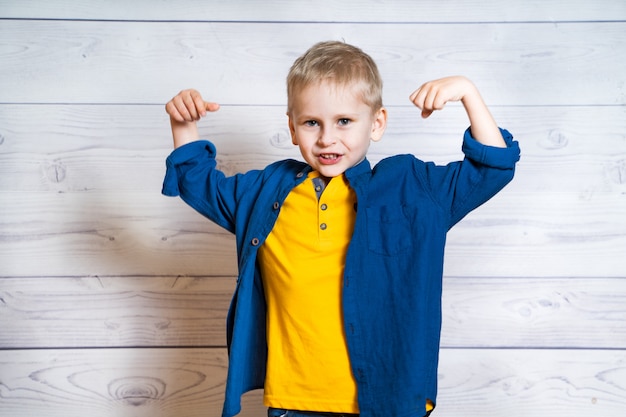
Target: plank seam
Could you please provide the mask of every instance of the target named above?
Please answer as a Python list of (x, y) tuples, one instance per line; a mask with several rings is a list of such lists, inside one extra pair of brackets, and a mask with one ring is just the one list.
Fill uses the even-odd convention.
[(40, 18), (13, 17), (9, 18), (0, 18), (0, 21), (45, 21), (80, 22), (125, 23), (201, 23), (213, 24), (215, 23), (232, 24), (299, 24), (343, 25), (347, 24), (356, 25), (465, 25), (485, 25), (508, 24), (592, 24), (605, 23), (610, 24), (626, 22), (626, 20), (615, 19), (605, 20), (540, 20), (534, 21), (530, 20), (492, 21), (421, 21), (417, 20), (413, 21), (353, 21), (345, 20), (327, 21), (305, 20), (212, 20), (193, 19), (187, 20), (163, 19), (165, 20), (151, 19), (140, 20), (138, 19), (106, 19), (72, 18)]

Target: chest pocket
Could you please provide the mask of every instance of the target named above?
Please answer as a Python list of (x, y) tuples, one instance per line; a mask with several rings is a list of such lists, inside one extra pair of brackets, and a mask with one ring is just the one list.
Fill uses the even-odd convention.
[(414, 239), (417, 210), (406, 206), (378, 206), (376, 207), (368, 207), (366, 211), (368, 226), (368, 246), (369, 250), (380, 255), (391, 256), (403, 254), (409, 250)]

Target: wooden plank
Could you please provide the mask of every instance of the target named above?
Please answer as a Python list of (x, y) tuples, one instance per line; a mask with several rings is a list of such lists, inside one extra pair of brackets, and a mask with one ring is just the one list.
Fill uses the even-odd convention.
[[(135, 347), (139, 346), (188, 347), (225, 346), (225, 331), (226, 315), (235, 284), (235, 277), (74, 277), (0, 278), (0, 348), (58, 348)], [(595, 277), (586, 279), (556, 278), (490, 278), (448, 277), (444, 280), (442, 346), (446, 348), (480, 347), (485, 348), (626, 348), (626, 278), (610, 279)]]
[(212, 92), (215, 100), (225, 104), (262, 104), (285, 105), (284, 78), (293, 60), (312, 44), (325, 39), (341, 39), (359, 45), (377, 60), (387, 87), (385, 98), (387, 104), (406, 104), (406, 97), (423, 81), (454, 73), (463, 73), (475, 81), (493, 104), (522, 105), (552, 105), (625, 104), (625, 97), (621, 74), (626, 73), (626, 24), (622, 22), (607, 22), (524, 24), (409, 24), (395, 25), (375, 24), (135, 22), (5, 20), (0, 27), (0, 35), (5, 46), (0, 52), (0, 103), (163, 103), (176, 91), (189, 86)]
[(23, 417), (35, 415), (56, 416), (102, 416), (131, 417), (185, 415), (190, 417), (195, 416), (218, 415), (222, 405), (227, 359), (224, 349), (133, 349), (111, 350), (102, 349), (98, 350), (48, 350), (0, 351), (0, 366), (3, 376), (0, 385), (0, 417)]
[[(0, 196), (3, 203), (0, 213), (3, 219), (13, 218), (15, 222), (3, 224), (0, 255), (2, 276), (33, 276), (132, 275), (182, 275), (202, 271), (201, 275), (233, 275), (236, 267), (234, 236), (208, 221), (176, 199), (168, 199), (155, 192), (147, 194), (128, 193), (116, 194), (47, 194), (45, 206), (40, 206), (42, 195), (14, 194)], [(150, 219), (161, 218), (155, 223)], [(41, 207), (47, 207), (42, 213)]]
[[(3, 372), (0, 387), (0, 417), (29, 417), (35, 415), (74, 417), (89, 415), (94, 417), (195, 416), (219, 415), (223, 394), (227, 358), (223, 349), (96, 349), (90, 350), (0, 351), (0, 368)], [(437, 417), (455, 416), (518, 417), (551, 415), (621, 417), (626, 406), (626, 356), (624, 351), (608, 350), (445, 350), (441, 354)], [(244, 398), (242, 417), (264, 415), (260, 390)]]
[[(164, 160), (172, 148), (169, 124), (162, 106), (0, 105), (0, 190), (7, 191), (101, 192), (106, 191), (159, 191), (165, 170)], [(626, 182), (626, 143), (623, 133), (626, 129), (626, 107), (550, 107), (546, 108), (494, 107), (492, 111), (497, 119), (516, 136), (522, 149), (522, 158), (512, 187), (518, 192), (577, 192), (584, 195), (600, 192), (622, 193)], [(241, 107), (226, 106), (200, 123), (201, 134), (217, 143), (220, 166), (229, 174), (260, 168), (280, 158), (301, 158), (297, 149), (291, 142), (283, 109), (275, 107), (249, 106)], [(424, 121), (413, 106), (389, 107), (390, 118), (387, 131), (382, 141), (372, 144), (368, 156), (373, 163), (392, 154), (413, 153), (425, 160), (431, 160), (442, 164), (463, 157), (460, 151), (461, 135), (467, 124), (467, 118), (460, 106), (452, 106)], [(38, 123), (33, 123), (34, 114)]]
[(444, 279), (442, 346), (447, 348), (460, 347), (509, 348), (609, 348), (626, 349), (626, 277), (615, 279), (592, 278), (586, 279), (558, 278), (489, 278), (448, 277)]
[(547, 350), (445, 350), (441, 352), (438, 407), (435, 416), (520, 416), (548, 416), (552, 415), (583, 416), (595, 415), (610, 417), (620, 417), (626, 407), (626, 352), (622, 350)]
[(246, 0), (212, 1), (194, 0), (176, 1), (176, 8), (167, 3), (153, 2), (146, 0), (135, 0), (131, 2), (116, 0), (86, 2), (74, 0), (64, 0), (52, 2), (41, 0), (24, 0), (18, 1), (0, 0), (0, 9), (4, 18), (27, 18), (145, 20), (168, 20), (255, 21), (311, 21), (334, 22), (339, 21), (362, 22), (452, 22), (525, 21), (619, 20), (626, 19), (626, 8), (623, 2), (612, 0), (601, 0), (594, 2), (575, 0), (566, 1), (508, 0), (505, 8), (499, 0), (439, 2), (433, 1), (394, 0), (389, 2), (346, 0), (339, 2), (332, 0), (303, 0), (296, 2), (285, 0), (252, 3)]
[[(232, 235), (202, 217), (179, 200), (162, 197), (156, 191), (147, 193), (125, 192), (107, 193), (0, 193), (0, 216), (3, 220), (0, 230), (0, 276), (174, 275), (236, 275), (235, 243)], [(601, 193), (582, 195), (578, 192), (546, 193), (520, 193), (504, 190), (501, 194), (470, 215), (449, 232), (446, 254), (446, 275), (455, 276), (623, 277), (626, 270), (626, 216), (626, 202), (622, 193)]]
[[(20, 106), (5, 105), (0, 107), (0, 175), (1, 190), (34, 190), (59, 192), (117, 190), (149, 190), (160, 191), (165, 171), (165, 159), (172, 150), (172, 142), (168, 118), (162, 106), (82, 106), (78, 105)], [(255, 107), (250, 109), (229, 107), (203, 126), (202, 132), (225, 140), (219, 156), (226, 170), (262, 168), (265, 164), (281, 158), (298, 156), (297, 148), (289, 143), (286, 147), (287, 124), (284, 112), (271, 107)], [(249, 123), (242, 124), (239, 117), (247, 117)], [(32, 123), (33, 114), (37, 114), (38, 123)]]
[(164, 346), (225, 346), (226, 315), (235, 285), (235, 277), (214, 277), (198, 278), (176, 277), (47, 277), (43, 278), (20, 278), (14, 279), (0, 278), (0, 308), (3, 332), (0, 336), (0, 346), (4, 348), (65, 348)]
[(449, 232), (446, 250), (446, 275), (465, 276), (465, 271), (471, 271), (472, 276), (485, 276), (582, 277), (594, 275), (595, 270), (598, 276), (623, 277), (626, 270), (626, 261), (621, 254), (626, 253), (626, 235), (625, 222), (626, 202), (622, 193), (585, 195), (577, 193), (558, 192), (551, 195), (531, 193), (514, 194), (512, 190), (504, 190), (500, 195), (469, 215)]

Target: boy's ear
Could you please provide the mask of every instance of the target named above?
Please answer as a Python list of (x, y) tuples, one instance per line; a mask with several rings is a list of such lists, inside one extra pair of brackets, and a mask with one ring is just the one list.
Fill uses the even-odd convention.
[(382, 137), (386, 128), (387, 122), (387, 110), (383, 107), (378, 110), (374, 117), (374, 120), (372, 126), (371, 136), (371, 140), (375, 142), (379, 141)]
[(295, 133), (295, 129), (293, 121), (289, 113), (287, 113), (288, 119), (288, 123), (291, 137), (293, 145), (297, 145), (297, 142)]

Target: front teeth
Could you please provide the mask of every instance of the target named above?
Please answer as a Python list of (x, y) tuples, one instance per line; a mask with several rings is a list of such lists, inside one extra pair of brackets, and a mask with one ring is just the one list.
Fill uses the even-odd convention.
[(336, 154), (321, 154), (321, 157), (325, 159), (337, 159), (338, 155)]

